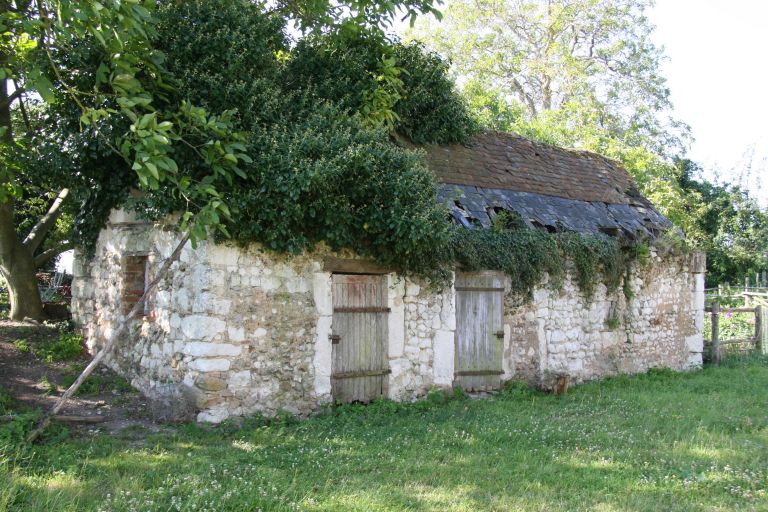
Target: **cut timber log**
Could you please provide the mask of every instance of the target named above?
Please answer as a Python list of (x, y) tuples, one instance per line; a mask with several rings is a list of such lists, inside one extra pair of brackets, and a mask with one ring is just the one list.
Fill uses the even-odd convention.
[(105, 422), (106, 418), (99, 416), (88, 416), (66, 415), (54, 415), (53, 419), (57, 421), (69, 423), (85, 423), (92, 424)]

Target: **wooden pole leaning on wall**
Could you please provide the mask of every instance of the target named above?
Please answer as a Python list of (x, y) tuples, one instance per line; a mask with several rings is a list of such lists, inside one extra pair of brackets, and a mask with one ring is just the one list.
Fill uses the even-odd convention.
[(149, 294), (154, 290), (161, 280), (165, 278), (173, 262), (178, 260), (183, 248), (189, 239), (189, 231), (183, 236), (170, 256), (163, 263), (154, 278), (147, 286), (142, 296), (133, 306), (129, 313), (122, 320), (101, 348), (70, 387), (64, 393), (53, 406), (50, 412), (43, 417), (35, 430), (30, 433), (27, 439), (30, 443), (35, 441), (46, 429), (67, 401), (77, 390), (84, 381), (111, 350), (117, 341), (128, 329), (133, 321), (144, 309), (144, 303), (147, 299)]
[(713, 301), (711, 308), (712, 338), (710, 348), (711, 362), (717, 366), (720, 362), (719, 326), (719, 322), (720, 306), (718, 301)]

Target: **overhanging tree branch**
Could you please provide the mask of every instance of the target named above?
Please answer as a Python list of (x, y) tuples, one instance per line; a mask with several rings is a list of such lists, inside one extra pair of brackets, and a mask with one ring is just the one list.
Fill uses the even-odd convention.
[(59, 193), (46, 214), (40, 219), (25, 238), (23, 244), (32, 255), (35, 252), (42, 242), (49, 230), (51, 229), (62, 212), (61, 207), (62, 204), (69, 194), (69, 188), (64, 188)]
[(74, 243), (70, 242), (64, 242), (57, 246), (46, 250), (38, 255), (34, 257), (34, 263), (35, 267), (40, 267), (45, 264), (53, 258), (66, 251), (74, 248)]
[(0, 108), (6, 108), (10, 106), (15, 100), (20, 98), (26, 91), (24, 88), (17, 88), (0, 103)]

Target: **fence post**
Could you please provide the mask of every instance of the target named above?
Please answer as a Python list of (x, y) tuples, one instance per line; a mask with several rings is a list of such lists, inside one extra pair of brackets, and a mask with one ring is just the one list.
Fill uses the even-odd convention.
[(768, 353), (768, 307), (760, 305), (755, 307), (755, 349), (758, 354)]
[(711, 355), (712, 364), (719, 365), (720, 361), (719, 332), (719, 320), (720, 306), (718, 301), (713, 301), (711, 308), (712, 338), (710, 347)]
[(746, 277), (745, 275), (744, 294), (743, 293), (744, 301), (744, 307), (751, 307), (751, 297), (748, 295), (749, 291), (749, 286), (750, 280), (748, 274)]

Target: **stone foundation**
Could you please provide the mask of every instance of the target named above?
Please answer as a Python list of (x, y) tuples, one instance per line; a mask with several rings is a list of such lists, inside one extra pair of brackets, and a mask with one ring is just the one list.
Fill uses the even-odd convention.
[[(331, 401), (331, 334), (333, 315), (330, 272), (322, 266), (328, 250), (297, 256), (278, 256), (253, 247), (246, 249), (202, 243), (196, 251), (187, 246), (145, 308), (146, 313), (108, 359), (108, 364), (159, 405), (170, 417), (194, 414), (199, 421), (219, 422), (229, 417), (257, 414), (273, 415), (282, 410), (304, 415)], [(508, 294), (505, 302), (503, 367), (505, 379), (521, 378), (545, 386), (552, 375), (567, 374), (575, 382), (613, 374), (640, 372), (652, 367), (687, 369), (701, 366), (703, 315), (703, 266), (697, 258), (653, 254), (648, 265), (633, 270), (627, 289), (611, 293), (599, 285), (593, 301), (587, 304), (570, 277), (560, 291), (551, 291), (543, 283), (529, 303), (520, 305)], [(435, 387), (450, 387), (454, 381), (455, 291), (451, 288), (437, 294), (420, 283), (388, 274), (389, 397), (398, 400), (413, 400)], [(83, 328), (89, 348), (94, 351), (116, 326), (136, 292), (136, 263), (146, 256), (149, 277), (172, 252), (180, 236), (158, 226), (140, 223), (124, 212), (114, 212), (100, 236), (93, 261), (76, 263), (72, 307), (73, 315)]]

